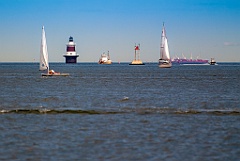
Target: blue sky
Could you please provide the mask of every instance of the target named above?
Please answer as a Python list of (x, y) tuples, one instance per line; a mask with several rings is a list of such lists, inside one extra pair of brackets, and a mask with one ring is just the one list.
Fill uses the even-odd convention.
[(226, 62), (240, 62), (240, 0), (45, 0), (0, 0), (0, 62), (38, 62), (39, 58), (41, 37), (41, 29), (44, 24), (45, 28), (50, 62), (65, 62), (63, 55), (66, 51), (66, 46), (69, 36), (73, 36), (74, 40), (77, 44), (76, 48), (79, 55), (78, 62), (97, 62), (101, 54), (109, 50), (111, 58), (114, 62), (131, 62), (134, 57), (134, 47), (135, 43), (141, 43), (140, 57), (143, 62), (157, 62), (160, 55), (160, 42), (162, 26), (164, 21), (169, 43), (171, 57), (184, 55), (187, 57), (196, 57), (208, 59), (214, 57), (217, 61)]

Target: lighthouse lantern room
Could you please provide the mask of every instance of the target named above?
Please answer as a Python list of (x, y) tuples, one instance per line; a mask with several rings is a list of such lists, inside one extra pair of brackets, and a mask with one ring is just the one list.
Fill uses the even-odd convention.
[(66, 54), (64, 56), (66, 60), (65, 62), (68, 63), (77, 63), (77, 57), (80, 56), (76, 53), (75, 48), (76, 45), (73, 40), (73, 37), (70, 36), (69, 38), (69, 42), (65, 45), (67, 46), (66, 49)]

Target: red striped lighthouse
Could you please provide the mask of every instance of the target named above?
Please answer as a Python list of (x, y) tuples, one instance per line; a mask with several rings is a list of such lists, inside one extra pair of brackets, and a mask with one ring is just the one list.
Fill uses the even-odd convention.
[(73, 40), (73, 37), (70, 36), (69, 41), (66, 45), (66, 54), (64, 56), (66, 60), (65, 62), (68, 63), (77, 63), (77, 57), (79, 56), (76, 52), (75, 47), (76, 45)]

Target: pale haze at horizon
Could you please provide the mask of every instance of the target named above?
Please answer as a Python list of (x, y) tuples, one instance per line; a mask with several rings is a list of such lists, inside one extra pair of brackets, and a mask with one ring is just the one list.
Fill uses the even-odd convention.
[(109, 51), (112, 61), (117, 62), (131, 62), (134, 57), (134, 45), (140, 43), (140, 59), (145, 62), (157, 62), (160, 55), (160, 43), (162, 26), (164, 22), (169, 43), (170, 53), (171, 57), (189, 57), (209, 59), (213, 57), (219, 62), (240, 62), (240, 1), (236, 0), (151, 0), (64, 0), (51, 0), (47, 1), (35, 0), (0, 0), (0, 30), (1, 34), (0, 41), (0, 62), (38, 62), (39, 60), (42, 27), (44, 24), (47, 40), (49, 59), (50, 62), (65, 62), (63, 55), (66, 51), (66, 44), (71, 35), (77, 45), (76, 50), (79, 55), (78, 62), (97, 62), (101, 54)]

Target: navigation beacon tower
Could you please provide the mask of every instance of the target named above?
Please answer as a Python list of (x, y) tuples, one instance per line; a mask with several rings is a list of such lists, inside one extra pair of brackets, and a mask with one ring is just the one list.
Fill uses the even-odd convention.
[(145, 65), (140, 59), (139, 57), (140, 53), (140, 43), (139, 45), (135, 45), (135, 50), (134, 48), (135, 52), (134, 59), (129, 65)]
[(66, 59), (66, 61), (64, 62), (69, 63), (77, 63), (77, 57), (80, 56), (76, 53), (75, 48), (76, 45), (73, 40), (73, 37), (70, 36), (69, 38), (69, 42), (65, 45), (67, 46), (66, 50), (66, 54), (64, 56)]

